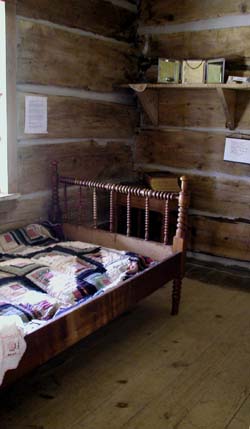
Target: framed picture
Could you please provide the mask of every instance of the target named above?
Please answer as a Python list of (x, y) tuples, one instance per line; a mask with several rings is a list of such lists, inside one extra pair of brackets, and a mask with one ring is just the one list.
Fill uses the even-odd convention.
[(184, 60), (182, 64), (182, 83), (204, 83), (205, 79), (205, 61), (203, 60)]
[(158, 83), (179, 83), (180, 79), (181, 67), (181, 62), (177, 60), (159, 58), (158, 65)]
[(207, 60), (206, 69), (206, 82), (209, 83), (224, 83), (225, 65), (225, 60), (226, 59), (223, 58), (219, 59)]

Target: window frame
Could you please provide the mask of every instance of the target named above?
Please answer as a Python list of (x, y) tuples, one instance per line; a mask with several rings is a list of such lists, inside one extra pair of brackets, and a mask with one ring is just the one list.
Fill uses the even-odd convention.
[[(16, 9), (16, 0), (7, 0), (5, 3), (5, 12), (6, 44), (6, 99), (7, 121), (7, 173), (8, 195), (18, 193), (17, 155), (17, 105), (16, 82), (17, 60), (17, 48)], [(0, 202), (1, 200), (1, 193), (0, 195)]]

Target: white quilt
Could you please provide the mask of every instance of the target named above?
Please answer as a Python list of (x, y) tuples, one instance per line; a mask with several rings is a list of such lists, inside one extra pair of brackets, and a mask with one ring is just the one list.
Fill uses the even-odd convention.
[(26, 349), (26, 343), (24, 339), (24, 330), (23, 323), (20, 317), (12, 315), (14, 316), (0, 316), (0, 385), (2, 384), (5, 373), (10, 369), (16, 369)]

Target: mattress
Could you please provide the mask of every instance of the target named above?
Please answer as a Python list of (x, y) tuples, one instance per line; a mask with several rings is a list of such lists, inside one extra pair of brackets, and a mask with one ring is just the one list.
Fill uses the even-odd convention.
[(48, 224), (32, 224), (25, 227), (10, 231), (0, 235), (0, 315), (17, 315), (21, 317), (25, 326), (25, 332), (28, 333), (73, 307), (96, 297), (112, 288), (121, 285), (123, 281), (156, 264), (153, 260), (147, 257), (130, 252), (116, 250), (77, 241), (65, 241), (62, 232), (59, 227)]

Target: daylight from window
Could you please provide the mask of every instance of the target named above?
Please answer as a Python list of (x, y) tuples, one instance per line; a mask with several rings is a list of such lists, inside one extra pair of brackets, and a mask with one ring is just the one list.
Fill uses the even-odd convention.
[(5, 19), (5, 2), (0, 1), (0, 193), (8, 193), (7, 172), (7, 123), (6, 100), (6, 42)]

